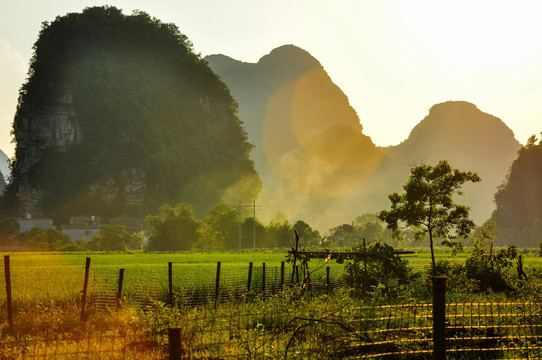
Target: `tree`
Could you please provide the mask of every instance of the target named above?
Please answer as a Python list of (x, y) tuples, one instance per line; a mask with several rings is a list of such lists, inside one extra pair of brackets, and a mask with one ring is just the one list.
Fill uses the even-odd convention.
[(513, 260), (517, 260), (520, 255), (517, 246), (509, 244), (508, 248), (495, 250), (493, 248), (493, 243), (495, 236), (495, 222), (488, 221), (475, 233), (472, 255), (465, 261), (465, 270), (467, 278), (476, 280), (478, 284), (479, 290), (484, 291), (492, 290), (493, 291), (509, 291), (513, 288), (509, 269), (514, 265)]
[(303, 240), (304, 244), (308, 246), (320, 246), (322, 242), (322, 238), (320, 234), (317, 230), (311, 228), (311, 226), (302, 220), (298, 220), (293, 226), (293, 227), (297, 232)]
[(50, 229), (44, 230), (37, 228), (33, 228), (26, 232), (18, 234), (18, 243), (25, 249), (36, 251), (62, 251), (74, 244), (69, 236), (56, 229)]
[[(254, 242), (256, 242), (256, 247), (261, 248), (266, 241), (267, 231), (265, 226), (257, 219), (255, 221), (254, 217), (246, 217), (242, 222), (241, 226), (242, 232), (242, 244), (241, 244), (243, 248), (254, 248)], [(235, 247), (232, 248), (238, 248), (238, 234), (235, 239)]]
[(238, 247), (238, 214), (233, 208), (223, 203), (219, 203), (209, 210), (199, 229), (199, 239), (197, 243), (195, 243), (195, 247), (200, 249), (215, 250), (221, 250), (225, 248), (234, 249)]
[(163, 205), (160, 209), (160, 216), (147, 216), (146, 220), (151, 227), (147, 230), (147, 235), (149, 240), (146, 251), (176, 251), (189, 250), (198, 239), (198, 230), (199, 224), (195, 217), (194, 211), (191, 205), (187, 203), (182, 203), (173, 208), (169, 205)]
[(354, 226), (359, 229), (360, 236), (370, 241), (374, 241), (385, 240), (385, 233), (386, 231), (381, 220), (378, 219), (378, 214), (372, 213), (367, 213), (362, 215), (355, 218), (354, 222)]
[(452, 168), (447, 161), (443, 160), (434, 166), (424, 164), (411, 168), (411, 174), (407, 183), (403, 186), (405, 194), (392, 193), (388, 196), (391, 202), (391, 211), (384, 210), (379, 213), (379, 218), (387, 223), (388, 229), (392, 230), (392, 237), (402, 239), (401, 229), (405, 227), (413, 227), (415, 231), (415, 238), (419, 241), (429, 234), (429, 240), (433, 271), (436, 267), (434, 252), (434, 237), (443, 238), (443, 244), (450, 246), (459, 245), (454, 239), (467, 237), (475, 226), (474, 222), (469, 217), (470, 208), (465, 205), (458, 204), (453, 201), (453, 194), (462, 195), (461, 188), (466, 181), (478, 182), (482, 180), (476, 172), (465, 172)]
[(342, 247), (346, 247), (361, 242), (362, 238), (360, 232), (358, 228), (352, 225), (348, 224), (343, 224), (333, 228), (329, 230), (329, 234), (327, 238), (328, 241), (336, 246)]
[(93, 250), (118, 251), (137, 250), (141, 248), (142, 242), (142, 238), (138, 233), (130, 234), (128, 233), (124, 225), (116, 225), (102, 224), (100, 227), (100, 231), (92, 237), (88, 244), (88, 249)]
[(286, 247), (290, 246), (293, 242), (294, 238), (292, 226), (287, 219), (286, 214), (278, 213), (271, 221), (267, 228), (266, 242), (268, 247)]
[(364, 296), (368, 293), (375, 290), (380, 284), (382, 286), (388, 299), (397, 296), (397, 290), (398, 286), (407, 284), (410, 278), (410, 269), (406, 260), (402, 259), (394, 250), (390, 245), (380, 242), (374, 242), (366, 246), (359, 244), (353, 244), (351, 251), (358, 254), (362, 253), (365, 255), (354, 255), (352, 259), (345, 264), (345, 280), (352, 290), (352, 295), (357, 296)]

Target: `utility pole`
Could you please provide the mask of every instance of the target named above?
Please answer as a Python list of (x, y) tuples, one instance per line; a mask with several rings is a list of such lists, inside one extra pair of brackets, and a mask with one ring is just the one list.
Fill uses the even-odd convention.
[(239, 217), (238, 215), (239, 221), (239, 249), (240, 251), (242, 247), (241, 238), (242, 234), (241, 221), (241, 209), (242, 205), (241, 204), (241, 199), (239, 202)]
[(255, 199), (252, 205), (242, 205), (242, 203), (240, 199), (238, 207), (239, 221), (239, 250), (241, 250), (242, 246), (242, 224), (241, 226), (242, 220), (242, 208), (248, 208), (252, 207), (253, 209), (253, 218), (254, 222), (253, 227), (253, 247), (256, 248), (256, 207), (260, 207), (260, 205), (256, 205)]
[[(254, 225), (253, 223), (254, 229), (254, 234), (253, 247), (255, 250), (256, 246), (256, 203), (254, 199), (253, 204), (253, 213)], [(258, 207), (260, 207), (259, 205)]]

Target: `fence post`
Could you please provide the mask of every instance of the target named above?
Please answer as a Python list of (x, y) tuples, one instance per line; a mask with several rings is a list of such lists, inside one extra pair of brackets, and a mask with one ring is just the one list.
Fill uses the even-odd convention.
[(251, 288), (252, 279), (253, 263), (254, 262), (249, 262), (248, 280), (247, 285), (247, 291), (250, 292)]
[(85, 269), (85, 273), (83, 289), (82, 294), (82, 302), (80, 320), (83, 321), (85, 320), (86, 307), (87, 299), (88, 285), (90, 266), (91, 258), (87, 257), (86, 260)]
[(445, 276), (432, 276), (433, 298), (433, 360), (445, 360), (446, 358), (446, 304), (445, 297), (448, 278)]
[(184, 354), (182, 343), (182, 328), (168, 328), (169, 353), (169, 360), (181, 360)]
[(118, 289), (117, 294), (117, 311), (120, 310), (121, 306), (122, 296), (123, 283), (124, 277), (124, 268), (121, 268), (119, 271)]
[(4, 259), (5, 276), (6, 292), (7, 314), (9, 327), (13, 327), (13, 322), (12, 299), (11, 277), (10, 266), (10, 256), (5, 254)]
[(283, 290), (285, 278), (285, 263), (283, 260), (281, 263), (281, 268), (280, 288), (281, 293)]
[(221, 262), (217, 262), (216, 278), (215, 283), (215, 294), (214, 305), (215, 309), (216, 309), (218, 302), (220, 286), (220, 276)]
[(262, 263), (262, 293), (264, 294), (266, 289), (266, 262)]
[(173, 306), (173, 279), (172, 262), (168, 262), (168, 301), (171, 306)]

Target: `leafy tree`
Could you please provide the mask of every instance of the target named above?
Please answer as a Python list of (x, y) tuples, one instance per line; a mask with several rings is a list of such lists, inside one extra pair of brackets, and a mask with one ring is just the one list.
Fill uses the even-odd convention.
[(492, 215), (492, 220), (496, 221), (497, 229), (496, 242), (501, 245), (510, 244), (527, 247), (536, 247), (542, 240), (542, 180), (542, 141), (534, 135), (529, 138), (526, 145), (518, 151), (518, 156), (511, 166), (505, 182), (499, 188), (495, 195), (496, 209)]
[[(267, 229), (257, 218), (255, 223), (254, 217), (246, 217), (242, 222), (241, 226), (242, 236), (242, 244), (241, 244), (243, 248), (254, 248), (254, 235), (256, 236), (256, 247), (260, 248), (266, 243)], [(238, 242), (238, 233), (236, 237), (235, 247), (233, 247), (237, 249), (239, 245)], [(254, 234), (255, 230), (256, 234)]]
[(160, 216), (147, 216), (146, 220), (151, 227), (147, 230), (148, 242), (146, 251), (176, 251), (189, 250), (198, 240), (198, 232), (199, 224), (195, 217), (194, 211), (190, 204), (182, 203), (173, 209), (170, 205), (163, 205), (160, 209)]
[(380, 240), (384, 239), (386, 230), (383, 225), (383, 222), (379, 219), (377, 214), (368, 213), (357, 217), (354, 221), (354, 226), (359, 229), (359, 233), (361, 237), (366, 239), (371, 242)]
[(359, 228), (349, 224), (342, 224), (330, 230), (326, 240), (335, 245), (335, 246), (344, 247), (352, 246), (353, 244), (358, 243), (362, 240), (362, 237)]
[(51, 229), (43, 230), (38, 228), (34, 228), (18, 235), (18, 241), (20, 245), (27, 249), (39, 251), (61, 251), (74, 244), (69, 236), (55, 229)]
[(100, 227), (100, 231), (92, 237), (87, 246), (89, 250), (119, 251), (126, 251), (130, 249), (135, 250), (141, 249), (142, 245), (142, 239), (141, 235), (136, 233), (132, 234), (128, 233), (124, 225), (116, 225), (102, 224)]
[(267, 247), (286, 247), (291, 246), (294, 240), (294, 234), (292, 226), (289, 222), (284, 214), (278, 213), (268, 226), (267, 229), (266, 241)]
[(293, 229), (296, 230), (299, 235), (303, 240), (304, 244), (307, 246), (322, 246), (322, 237), (318, 231), (314, 229), (312, 229), (310, 225), (305, 222), (301, 220), (299, 220), (293, 225)]
[(199, 249), (216, 250), (221, 250), (225, 248), (232, 249), (237, 248), (238, 231), (238, 214), (233, 208), (223, 203), (219, 203), (209, 210), (206, 216), (201, 223), (199, 230), (199, 239), (193, 246)]
[(465, 172), (452, 168), (447, 161), (443, 160), (434, 166), (424, 164), (411, 168), (411, 174), (407, 182), (403, 187), (406, 193), (402, 194), (395, 193), (388, 195), (391, 202), (391, 210), (384, 210), (379, 213), (379, 218), (387, 223), (393, 237), (401, 239), (401, 228), (410, 226), (416, 229), (415, 237), (419, 241), (429, 234), (429, 243), (432, 261), (432, 269), (436, 268), (434, 252), (434, 237), (443, 238), (443, 245), (454, 246), (459, 245), (455, 238), (466, 238), (475, 226), (474, 222), (469, 217), (470, 207), (453, 202), (453, 197), (455, 193), (462, 195), (461, 188), (466, 181), (478, 182), (482, 179), (474, 172)]

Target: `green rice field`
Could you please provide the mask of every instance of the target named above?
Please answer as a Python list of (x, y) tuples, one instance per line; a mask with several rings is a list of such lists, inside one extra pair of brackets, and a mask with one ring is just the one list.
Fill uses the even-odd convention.
[[(266, 263), (266, 283), (279, 283), (281, 261), (286, 261), (286, 252), (270, 252), (266, 253), (135, 253), (131, 254), (115, 253), (5, 253), (1, 255), (10, 255), (13, 302), (21, 306), (51, 301), (57, 303), (77, 304), (80, 300), (83, 286), (86, 258), (91, 257), (89, 293), (102, 292), (116, 293), (120, 269), (124, 269), (124, 279), (123, 294), (128, 301), (133, 297), (144, 298), (166, 298), (168, 293), (168, 263), (172, 262), (173, 276), (173, 288), (175, 296), (182, 297), (189, 293), (193, 296), (204, 294), (208, 295), (214, 291), (216, 278), (217, 262), (221, 262), (221, 271), (220, 284), (222, 293), (240, 293), (247, 290), (248, 269), (249, 263), (253, 262), (252, 289), (261, 288), (262, 263)], [(311, 271), (316, 270), (312, 280), (322, 283), (325, 281), (325, 267), (330, 266), (330, 278), (337, 280), (341, 277), (343, 266), (332, 260), (328, 262), (312, 259), (309, 264)], [(403, 255), (415, 271), (422, 271), (429, 266), (431, 259), (428, 252)], [(524, 255), (524, 267), (542, 267), (542, 258), (532, 254)], [(453, 257), (448, 253), (436, 253), (437, 261), (441, 259), (462, 262), (470, 255), (460, 254)], [(4, 302), (6, 297), (4, 275), (0, 280), (0, 302)], [(291, 264), (285, 263), (285, 278), (289, 279), (291, 272)]]

